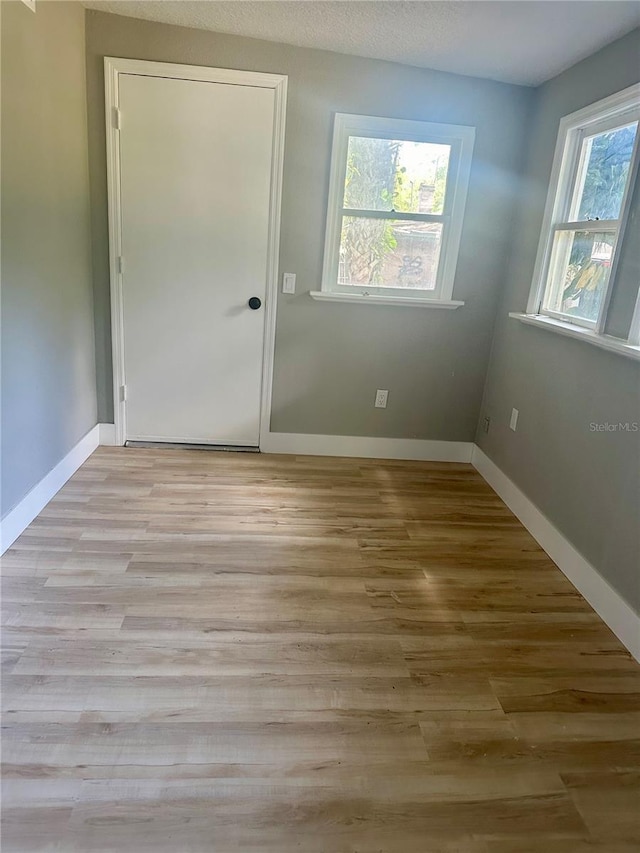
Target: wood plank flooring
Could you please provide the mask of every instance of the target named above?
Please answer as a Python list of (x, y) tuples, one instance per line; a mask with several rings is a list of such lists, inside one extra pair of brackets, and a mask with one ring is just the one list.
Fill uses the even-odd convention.
[(43, 851), (66, 853), (294, 853), (628, 853), (640, 850), (640, 668), (479, 475), (469, 465), (233, 454), (182, 450), (99, 448), (3, 557), (3, 853)]

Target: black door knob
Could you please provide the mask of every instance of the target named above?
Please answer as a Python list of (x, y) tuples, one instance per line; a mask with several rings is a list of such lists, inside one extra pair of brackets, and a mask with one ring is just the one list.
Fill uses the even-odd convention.
[(260, 298), (256, 297), (251, 297), (248, 302), (249, 307), (253, 310), (258, 310), (261, 306), (261, 302)]

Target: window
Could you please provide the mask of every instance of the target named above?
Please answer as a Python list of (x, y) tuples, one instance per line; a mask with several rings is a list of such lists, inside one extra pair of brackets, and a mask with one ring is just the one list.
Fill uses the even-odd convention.
[[(623, 239), (637, 167), (638, 155), (638, 125), (640, 118), (640, 86), (635, 86), (564, 118), (561, 122), (528, 313), (554, 319), (602, 335), (607, 334), (607, 316), (616, 288), (616, 261)], [(633, 329), (629, 328), (628, 340), (633, 344)]]
[(475, 129), (466, 127), (341, 114), (336, 114), (334, 129), (322, 290), (311, 294), (316, 298), (331, 298), (358, 301), (371, 297), (370, 301), (415, 304), (419, 302), (453, 308), (462, 304), (451, 299), (470, 169)]

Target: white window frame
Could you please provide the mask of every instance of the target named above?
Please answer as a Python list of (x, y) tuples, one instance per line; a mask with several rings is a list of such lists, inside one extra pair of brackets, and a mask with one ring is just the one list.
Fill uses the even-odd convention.
[[(576, 199), (576, 187), (580, 179), (581, 170), (586, 166), (581, 157), (584, 138), (633, 121), (640, 121), (640, 84), (637, 84), (562, 118), (560, 123), (538, 250), (526, 315), (514, 315), (521, 319), (527, 318), (530, 322), (537, 318), (549, 328), (554, 321), (561, 327), (569, 327), (586, 333), (583, 339), (594, 342), (594, 337), (604, 337), (608, 310), (615, 286), (620, 246), (624, 237), (640, 155), (640, 126), (637, 133), (619, 218), (615, 220), (572, 221)], [(548, 309), (544, 305), (547, 292), (552, 286), (549, 273), (555, 233), (560, 230), (596, 231), (615, 231), (615, 239), (610, 273), (597, 320), (593, 321)], [(627, 344), (636, 346), (634, 323)], [(637, 297), (640, 304), (640, 292)]]
[[(422, 305), (434, 307), (458, 308), (465, 302), (453, 300), (452, 295), (470, 174), (475, 132), (473, 127), (337, 113), (335, 119), (332, 150), (324, 259), (321, 290), (310, 292), (313, 298), (324, 300), (378, 304)], [(349, 136), (402, 140), (451, 145), (451, 151), (448, 168), (443, 214), (411, 214), (389, 211), (362, 211), (343, 208)], [(443, 226), (439, 263), (435, 290), (378, 286), (338, 285), (339, 252), (343, 215), (364, 214), (368, 217), (440, 222)]]

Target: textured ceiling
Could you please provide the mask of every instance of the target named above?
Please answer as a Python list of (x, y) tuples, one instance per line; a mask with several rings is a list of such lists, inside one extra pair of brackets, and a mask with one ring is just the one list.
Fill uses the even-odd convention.
[(615, 0), (505, 0), (496, 3), (485, 0), (399, 0), (337, 0), (279, 0), (196, 0), (87, 0), (85, 7), (132, 17), (368, 57), (533, 86), (553, 76), (640, 24), (640, 3)]

